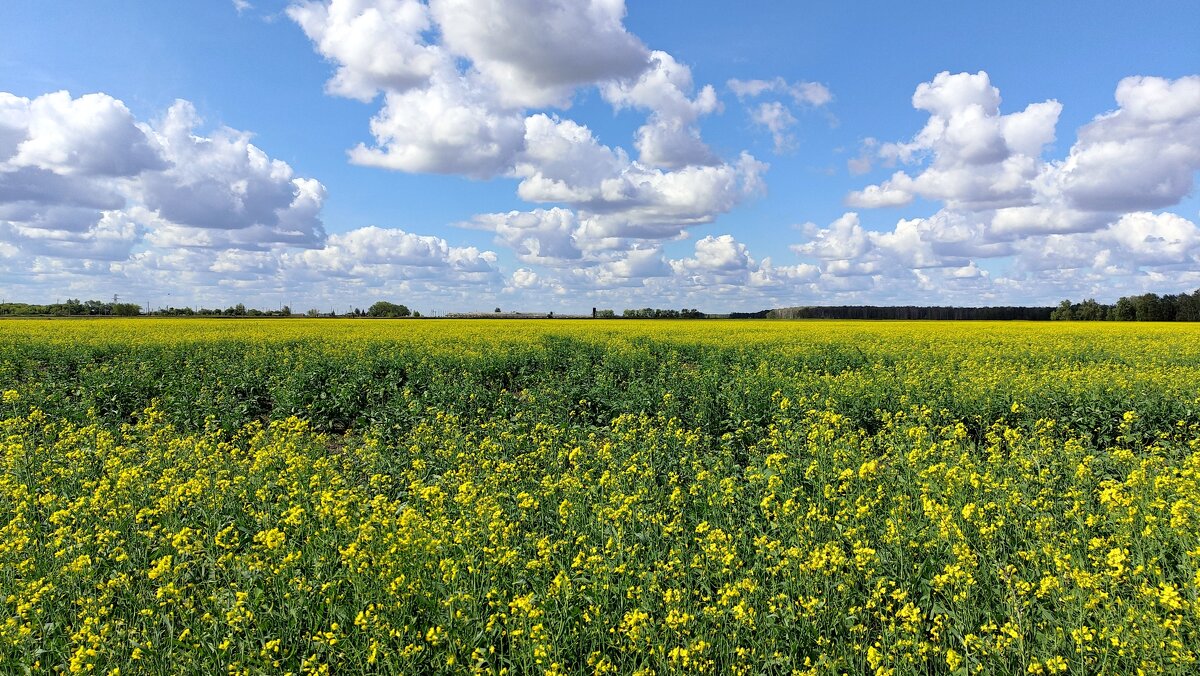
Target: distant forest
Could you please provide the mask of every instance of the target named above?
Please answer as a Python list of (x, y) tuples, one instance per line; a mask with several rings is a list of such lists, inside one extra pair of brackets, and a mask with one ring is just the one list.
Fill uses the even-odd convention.
[(1073, 303), (1069, 300), (1064, 300), (1050, 314), (1051, 320), (1104, 321), (1200, 321), (1200, 288), (1191, 293), (1171, 294), (1162, 296), (1152, 293), (1122, 297), (1114, 304), (1108, 305), (1100, 303), (1093, 299), (1088, 299), (1080, 303)]
[[(993, 307), (907, 306), (799, 306), (749, 312), (733, 312), (726, 315), (709, 315), (694, 309), (679, 310), (655, 308), (627, 309), (619, 314), (611, 309), (593, 310), (593, 318), (684, 319), (700, 319), (726, 316), (730, 319), (933, 320), (1022, 320), (1035, 321), (1058, 320), (1093, 321), (1200, 321), (1200, 288), (1191, 293), (1160, 295), (1152, 293), (1122, 297), (1113, 304), (1102, 304), (1091, 298), (1077, 304), (1065, 299), (1056, 307), (999, 306)], [(44, 305), (15, 302), (0, 303), (0, 316), (136, 316), (145, 314), (139, 304), (70, 299), (65, 302)], [(222, 309), (162, 308), (148, 314), (160, 316), (288, 317), (294, 314), (288, 306), (270, 310), (259, 310), (239, 304)], [(307, 311), (306, 317), (421, 317), (420, 313), (410, 311), (407, 306), (380, 301), (367, 310), (355, 309), (345, 314), (323, 313), (315, 309)]]
[(858, 319), (881, 320), (1031, 320), (1042, 321), (1050, 319), (1054, 307), (1026, 307), (1016, 306), (982, 307), (914, 306), (803, 306), (775, 309), (761, 312), (761, 317), (784, 319)]

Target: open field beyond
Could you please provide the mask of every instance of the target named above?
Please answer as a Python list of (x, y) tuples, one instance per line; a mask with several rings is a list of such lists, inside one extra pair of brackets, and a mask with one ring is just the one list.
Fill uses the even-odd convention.
[(1200, 326), (1171, 324), (345, 320), (137, 320), (0, 322), (0, 668), (7, 673), (69, 671), (137, 673), (877, 673), (1196, 673), (1200, 664)]

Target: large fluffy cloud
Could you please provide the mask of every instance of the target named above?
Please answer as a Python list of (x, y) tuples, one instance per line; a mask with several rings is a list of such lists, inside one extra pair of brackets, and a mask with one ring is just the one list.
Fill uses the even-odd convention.
[(354, 163), (416, 173), (456, 174), (484, 178), (509, 170), (524, 145), (524, 117), (521, 112), (495, 105), (489, 101), (489, 94), (470, 78), (452, 72), (433, 78), (424, 88), (387, 92), (383, 109), (371, 120), (370, 128), (375, 141), (374, 147), (360, 144), (349, 153)]
[(140, 182), (140, 198), (147, 208), (158, 213), (161, 218), (181, 228), (234, 232), (263, 246), (282, 243), (298, 246), (319, 246), (326, 235), (319, 214), (325, 195), (325, 188), (316, 180), (297, 177), (285, 162), (273, 159), (251, 143), (249, 134), (222, 127), (206, 138), (195, 134), (199, 121), (192, 104), (180, 101), (176, 103), (151, 131), (167, 164), (163, 171), (144, 173)]
[(646, 165), (665, 168), (677, 168), (690, 165), (717, 163), (716, 157), (700, 138), (697, 119), (718, 109), (720, 105), (712, 85), (706, 85), (693, 97), (694, 86), (690, 68), (677, 62), (670, 54), (656, 50), (651, 57), (651, 66), (635, 79), (619, 80), (608, 83), (603, 89), (604, 97), (617, 108), (628, 107), (651, 110), (649, 121), (638, 130), (635, 145), (639, 152), (639, 160)]
[(288, 253), (283, 256), (284, 265), (292, 270), (312, 273), (318, 281), (331, 276), (367, 280), (412, 279), (432, 278), (445, 282), (450, 275), (457, 281), (485, 281), (496, 273), (494, 253), (469, 247), (453, 247), (440, 237), (417, 235), (400, 230), (371, 226), (340, 234), (331, 235), (323, 248)]
[(1200, 265), (1196, 223), (1167, 211), (1193, 192), (1195, 172), (1200, 168), (1200, 75), (1171, 80), (1142, 76), (1123, 79), (1116, 88), (1117, 109), (1098, 115), (1080, 131), (1063, 160), (1043, 160), (1042, 151), (1054, 138), (1060, 105), (1053, 101), (1031, 104), (1018, 113), (1002, 114), (1000, 93), (985, 72), (952, 74), (942, 73), (917, 88), (912, 105), (931, 114), (924, 128), (910, 141), (870, 146), (884, 160), (918, 167), (917, 171), (897, 171), (891, 178), (849, 194), (849, 205), (867, 208), (905, 206), (917, 196), (941, 202), (941, 209), (928, 217), (900, 219), (891, 230), (877, 231), (862, 228), (856, 214), (848, 214), (826, 228), (808, 227), (808, 240), (794, 248), (799, 254), (818, 260), (825, 272), (869, 278), (877, 291), (906, 280), (931, 281), (930, 270), (953, 270), (952, 277), (970, 276), (979, 261), (1008, 274), (990, 280), (992, 292), (1045, 300), (1052, 294), (1085, 295), (1109, 283), (1105, 296), (1139, 290), (1152, 283), (1169, 287), (1194, 280)]
[(495, 0), (434, 0), (428, 4), (413, 0), (304, 0), (290, 5), (286, 13), (308, 36), (317, 50), (337, 67), (326, 88), (331, 93), (367, 101), (384, 91), (384, 107), (370, 123), (375, 146), (360, 145), (351, 154), (352, 161), (404, 171), (449, 173), (480, 177), (492, 176), (510, 170), (522, 150), (522, 118), (529, 107), (569, 107), (576, 87), (638, 77), (650, 64), (649, 51), (623, 27), (624, 0), (523, 0), (500, 3)]
[(1054, 179), (1072, 207), (1089, 211), (1123, 211), (1171, 207), (1193, 191), (1195, 173), (1200, 167), (1200, 75), (1171, 81), (1155, 77), (1132, 77), (1122, 80), (1116, 90), (1117, 110), (1099, 117), (1079, 131), (1079, 137), (1066, 159), (1054, 167)]
[(576, 242), (579, 225), (575, 212), (556, 207), (551, 209), (538, 209), (528, 212), (515, 211), (479, 215), (463, 226), (496, 232), (497, 241), (513, 250), (519, 260), (526, 263), (555, 266), (580, 264), (583, 255)]
[(1032, 182), (1039, 174), (1039, 158), (1044, 146), (1052, 141), (1061, 106), (1056, 100), (1032, 104), (1022, 111), (1005, 115), (1000, 113), (1000, 95), (985, 72), (952, 74), (942, 71), (930, 82), (920, 84), (912, 98), (913, 107), (930, 113), (930, 118), (920, 133), (909, 142), (885, 144), (881, 149), (882, 156), (908, 163), (932, 158), (926, 167), (914, 177), (899, 171), (889, 180), (850, 194), (846, 201), (851, 206), (865, 208), (906, 205), (915, 196), (946, 202), (952, 208), (979, 208), (1013, 206), (1028, 203), (1034, 194)]
[[(765, 166), (746, 154), (725, 162), (701, 139), (700, 119), (721, 109), (714, 87), (695, 85), (690, 68), (663, 51), (651, 51), (624, 28), (624, 0), (523, 0), (501, 4), (493, 0), (432, 0), (427, 4), (397, 0), (309, 0), (291, 5), (289, 15), (337, 69), (328, 86), (331, 93), (368, 99), (383, 91), (383, 106), (370, 123), (373, 140), (350, 151), (352, 162), (402, 171), (454, 174), (478, 178), (507, 176), (518, 179), (517, 195), (527, 201), (571, 210), (573, 248), (654, 247), (643, 241), (675, 237), (692, 225), (710, 222), (760, 190)], [(634, 137), (635, 159), (621, 147), (602, 144), (587, 126), (564, 116), (577, 89), (593, 86), (615, 110), (634, 109), (647, 115)], [(475, 227), (488, 227), (524, 261), (572, 259), (561, 235), (524, 225), (542, 220), (545, 210), (521, 217), (480, 216)]]
[(326, 189), (317, 179), (296, 176), (291, 167), (252, 144), (248, 133), (222, 127), (203, 135), (193, 105), (179, 100), (156, 122), (139, 122), (122, 102), (102, 93), (75, 97), (61, 91), (31, 99), (0, 93), (0, 256), (4, 261), (0, 282), (10, 293), (30, 292), (41, 298), (48, 287), (63, 295), (96, 296), (98, 288), (132, 295), (135, 301), (154, 294), (161, 305), (169, 292), (182, 302), (249, 300), (271, 294), (336, 299), (357, 288), (363, 295), (386, 288), (445, 292), (500, 284), (495, 254), (396, 229), (367, 227), (327, 237), (321, 215)]
[(430, 6), (443, 35), (443, 46), (452, 53), (470, 59), (478, 71), (495, 85), (500, 100), (507, 105), (530, 107), (567, 105), (575, 87), (601, 81), (635, 76), (646, 67), (648, 53), (642, 42), (624, 29), (625, 0), (432, 0)]
[(7, 169), (34, 169), (67, 176), (90, 176), (123, 177), (136, 175), (144, 170), (163, 168), (166, 163), (146, 134), (123, 103), (104, 94), (89, 94), (73, 99), (68, 92), (60, 91), (29, 100), (0, 92), (0, 158)]
[(0, 224), (7, 242), (32, 254), (81, 258), (124, 259), (147, 233), (160, 243), (191, 246), (261, 248), (275, 245), (320, 246), (325, 234), (319, 215), (325, 192), (318, 180), (296, 177), (288, 164), (272, 159), (250, 142), (248, 134), (222, 128), (205, 137), (195, 133), (199, 122), (190, 103), (180, 101), (154, 124), (137, 121), (122, 102), (101, 93), (74, 98), (64, 91), (29, 99), (0, 93)]
[(418, 0), (338, 0), (331, 2), (307, 0), (288, 6), (287, 15), (300, 26), (322, 55), (337, 65), (336, 73), (327, 84), (328, 91), (334, 94), (367, 101), (375, 97), (380, 90), (403, 91), (423, 85), (435, 72), (450, 67), (442, 50), (425, 42), (422, 35), (432, 27), (428, 7)]

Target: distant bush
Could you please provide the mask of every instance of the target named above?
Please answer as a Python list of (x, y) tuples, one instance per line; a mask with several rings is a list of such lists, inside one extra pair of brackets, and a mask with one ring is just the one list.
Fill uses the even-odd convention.
[(396, 304), (385, 301), (378, 301), (371, 306), (367, 312), (368, 316), (386, 318), (407, 317), (411, 314), (410, 310), (407, 306), (400, 304)]

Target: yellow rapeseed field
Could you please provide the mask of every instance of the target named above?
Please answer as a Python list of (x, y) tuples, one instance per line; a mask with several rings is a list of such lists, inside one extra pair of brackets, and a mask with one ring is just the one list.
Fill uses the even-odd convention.
[(1121, 323), (317, 320), (166, 320), (0, 321), (0, 672), (71, 673), (912, 674), (1198, 673), (1200, 663), (1200, 326)]

